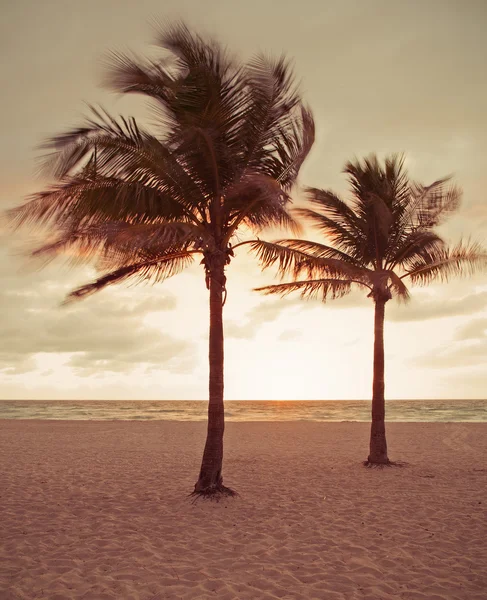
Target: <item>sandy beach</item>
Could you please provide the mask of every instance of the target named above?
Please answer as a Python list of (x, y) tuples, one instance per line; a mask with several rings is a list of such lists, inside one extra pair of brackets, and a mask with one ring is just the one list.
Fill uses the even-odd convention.
[(226, 433), (225, 483), (238, 491), (240, 497), (218, 503), (188, 500), (198, 471), (205, 434), (205, 423), (151, 422), (21, 421), (0, 421), (1, 504), (0, 595), (1, 600), (65, 599), (122, 600), (231, 599), (422, 600), (485, 600), (487, 596), (487, 424), (392, 423), (388, 426), (390, 458), (409, 462), (405, 468), (366, 469), (359, 462), (366, 457), (369, 425), (361, 423), (228, 423)]

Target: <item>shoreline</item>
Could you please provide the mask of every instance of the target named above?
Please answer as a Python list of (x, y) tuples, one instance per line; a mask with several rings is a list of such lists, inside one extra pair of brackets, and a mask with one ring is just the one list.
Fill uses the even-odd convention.
[(388, 422), (387, 427), (390, 459), (408, 462), (405, 468), (365, 469), (360, 463), (367, 456), (369, 423), (292, 421), (228, 422), (225, 437), (224, 483), (239, 492), (239, 497), (218, 503), (188, 500), (198, 472), (206, 431), (206, 423), (156, 420), (120, 421), (4, 420), (0, 420), (0, 466), (5, 484), (1, 496), (0, 597), (10, 600), (113, 599), (136, 600), (217, 599), (382, 600), (484, 600), (487, 587), (487, 498), (487, 423)]

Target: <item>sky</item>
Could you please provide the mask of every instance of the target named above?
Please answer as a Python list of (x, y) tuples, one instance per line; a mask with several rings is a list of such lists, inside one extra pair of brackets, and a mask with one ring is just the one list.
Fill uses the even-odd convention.
[[(47, 184), (36, 175), (39, 144), (49, 136), (81, 123), (87, 104), (100, 104), (115, 114), (133, 115), (143, 123), (147, 115), (139, 99), (118, 97), (102, 88), (104, 60), (110, 50), (152, 52), (151, 19), (185, 19), (193, 29), (215, 36), (244, 60), (259, 51), (292, 57), (304, 99), (312, 109), (317, 123), (317, 141), (300, 174), (300, 184), (332, 189), (347, 198), (347, 187), (342, 171), (345, 161), (373, 153), (405, 152), (411, 177), (426, 184), (450, 173), (464, 192), (462, 208), (441, 231), (449, 242), (468, 237), (486, 243), (487, 224), (487, 80), (485, 75), (487, 4), (484, 0), (303, 0), (286, 3), (279, 0), (164, 0), (84, 0), (19, 0), (3, 3), (0, 36), (2, 93), (0, 100), (0, 209), (12, 207)], [(94, 273), (88, 265), (71, 270), (60, 260), (41, 270), (39, 263), (24, 259), (27, 237), (1, 229), (0, 399), (207, 399), (208, 294), (199, 264), (160, 285), (116, 286), (66, 309), (59, 305), (74, 286), (90, 281)], [(227, 399), (368, 399), (372, 392), (373, 302), (358, 293), (328, 304), (259, 296), (252, 288), (274, 282), (272, 272), (261, 273), (256, 261), (241, 248), (228, 270), (228, 299), (225, 308), (225, 395)], [(386, 398), (487, 398), (487, 274), (412, 290), (413, 300), (406, 306), (390, 302), (386, 308)]]

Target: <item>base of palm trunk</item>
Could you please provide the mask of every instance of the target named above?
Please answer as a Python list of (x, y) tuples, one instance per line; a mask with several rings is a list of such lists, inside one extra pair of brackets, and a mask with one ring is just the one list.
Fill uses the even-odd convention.
[(396, 467), (401, 467), (406, 466), (406, 462), (396, 461), (392, 461), (387, 458), (383, 459), (384, 458), (378, 459), (372, 459), (369, 455), (368, 459), (363, 462), (363, 465), (369, 468), (373, 468)]
[(363, 462), (364, 466), (388, 466), (392, 463), (391, 462), (388, 458), (389, 457), (373, 457), (369, 456), (366, 461)]
[(200, 497), (212, 500), (218, 501), (226, 497), (234, 497), (238, 495), (234, 490), (225, 486), (221, 483), (208, 486), (204, 487), (198, 483), (195, 486), (194, 491), (189, 495), (196, 499)]

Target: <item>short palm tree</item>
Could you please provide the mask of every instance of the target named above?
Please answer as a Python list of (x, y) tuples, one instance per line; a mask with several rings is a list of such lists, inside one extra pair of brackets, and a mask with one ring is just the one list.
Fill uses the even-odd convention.
[(220, 45), (192, 33), (182, 22), (161, 30), (157, 44), (171, 54), (158, 61), (143, 61), (114, 53), (108, 84), (118, 92), (141, 94), (153, 102), (155, 120), (153, 134), (143, 128), (132, 118), (114, 118), (98, 110), (85, 126), (54, 137), (46, 145), (51, 150), (46, 163), (57, 182), (11, 212), (15, 224), (46, 227), (52, 236), (33, 254), (50, 256), (66, 250), (78, 258), (97, 258), (102, 275), (93, 282), (74, 290), (67, 299), (81, 299), (111, 284), (129, 280), (159, 282), (177, 273), (200, 256), (209, 293), (209, 389), (208, 430), (201, 468), (194, 492), (205, 496), (232, 492), (223, 485), (222, 472), (224, 419), (224, 338), (222, 312), (226, 296), (226, 268), (232, 259), (237, 231), (257, 231), (270, 226), (294, 226), (287, 210), (288, 194), (314, 141), (314, 123), (310, 112), (303, 105), (294, 83), (291, 69), (285, 58), (273, 61), (259, 55), (243, 66), (230, 57)]
[(250, 244), (265, 268), (277, 264), (281, 276), (292, 275), (294, 281), (257, 288), (263, 293), (285, 295), (298, 290), (304, 298), (321, 297), (323, 301), (345, 295), (355, 286), (365, 290), (375, 304), (372, 419), (369, 455), (366, 464), (389, 464), (385, 428), (384, 361), (384, 316), (386, 303), (394, 297), (407, 302), (409, 293), (406, 283), (425, 285), (437, 279), (446, 280), (454, 275), (469, 274), (476, 270), (487, 266), (487, 254), (475, 243), (461, 243), (451, 249), (434, 229), (451, 213), (458, 208), (461, 194), (458, 188), (447, 185), (447, 179), (441, 179), (426, 187), (410, 180), (404, 166), (404, 157), (395, 155), (386, 159), (382, 166), (375, 155), (361, 161), (349, 162), (345, 167), (352, 193), (351, 202), (345, 202), (332, 192), (308, 187), (306, 192), (312, 207), (295, 209), (295, 213), (309, 220), (318, 231), (325, 236), (325, 243), (295, 239), (280, 240), (276, 242), (255, 241)]

